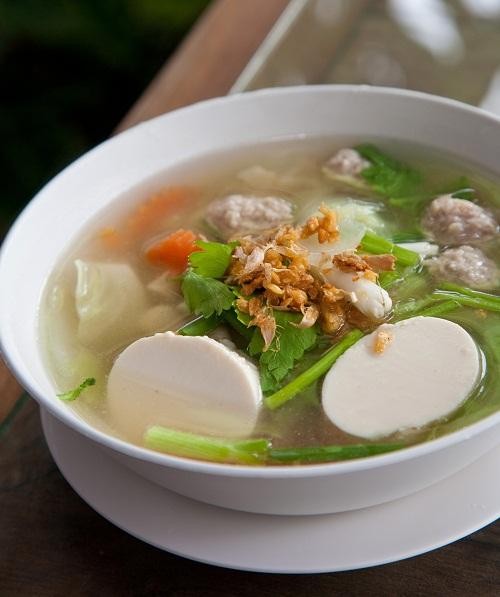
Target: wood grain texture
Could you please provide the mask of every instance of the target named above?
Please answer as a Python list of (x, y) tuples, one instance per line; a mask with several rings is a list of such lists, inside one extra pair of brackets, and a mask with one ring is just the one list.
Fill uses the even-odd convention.
[(289, 0), (216, 0), (203, 15), (179, 49), (158, 74), (117, 128), (117, 133), (140, 122), (166, 112), (201, 100), (226, 94), (253, 54), (287, 5)]
[(7, 416), (22, 393), (22, 389), (19, 384), (2, 359), (0, 357), (0, 426)]

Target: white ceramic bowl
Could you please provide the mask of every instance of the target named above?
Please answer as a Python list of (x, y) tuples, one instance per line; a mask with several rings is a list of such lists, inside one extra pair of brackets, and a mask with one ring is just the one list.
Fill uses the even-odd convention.
[(140, 125), (100, 145), (67, 168), (44, 188), (18, 218), (4, 243), (0, 261), (0, 333), (3, 355), (20, 381), (41, 406), (144, 477), (184, 495), (216, 505), (259, 513), (282, 514), (328, 513), (364, 507), (399, 498), (438, 481), (466, 466), (500, 442), (500, 412), (448, 436), (394, 453), (353, 461), (295, 467), (246, 467), (200, 462), (152, 452), (129, 444), (95, 430), (55, 397), (55, 390), (44, 367), (37, 339), (37, 314), (44, 283), (61, 254), (88, 221), (117, 198), (154, 188), (157, 174), (192, 158), (237, 146), (296, 136), (330, 136), (383, 137), (416, 143), (448, 153), (500, 175), (499, 147), (500, 118), (454, 101), (401, 90), (352, 86), (320, 86), (266, 90), (208, 101), (160, 117)]

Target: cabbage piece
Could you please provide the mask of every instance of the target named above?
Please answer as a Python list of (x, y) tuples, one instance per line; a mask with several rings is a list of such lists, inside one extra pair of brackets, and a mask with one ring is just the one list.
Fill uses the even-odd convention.
[(108, 347), (118, 347), (135, 336), (139, 330), (138, 320), (140, 315), (147, 307), (146, 293), (142, 284), (134, 270), (128, 264), (87, 262), (80, 260), (76, 260), (77, 280), (75, 291), (75, 305), (78, 317), (78, 340), (85, 346), (98, 350)]
[[(58, 284), (52, 290), (48, 298), (46, 309), (41, 320), (43, 339), (51, 366), (57, 380), (59, 389), (73, 388), (84, 377), (92, 377), (97, 379), (99, 383), (104, 377), (104, 363), (88, 349), (80, 345), (75, 336), (74, 330), (78, 323), (76, 314), (73, 308), (73, 293), (70, 289)], [(85, 402), (90, 402), (98, 396), (98, 388), (89, 388), (84, 395)]]

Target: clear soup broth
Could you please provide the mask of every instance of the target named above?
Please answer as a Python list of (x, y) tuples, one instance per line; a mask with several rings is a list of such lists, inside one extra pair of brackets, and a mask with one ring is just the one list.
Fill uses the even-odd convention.
[[(75, 240), (48, 280), (40, 312), (41, 341), (46, 363), (63, 400), (94, 427), (133, 443), (183, 456), (234, 463), (271, 464), (319, 462), (370, 455), (436, 438), (487, 416), (500, 407), (500, 298), (499, 294), (500, 242), (499, 238), (500, 186), (490, 174), (425, 148), (384, 140), (350, 139), (299, 139), (248, 147), (204, 157), (167, 171), (98, 215)], [(370, 432), (358, 435), (329, 417), (322, 386), (329, 367), (280, 404), (273, 397), (316, 364), (350, 333), (375, 334), (380, 360), (390, 354), (392, 337), (377, 335), (380, 326), (429, 315), (457, 323), (473, 338), (480, 355), (480, 370), (471, 390), (450, 412), (422, 424), (407, 423), (386, 433)], [(217, 428), (155, 420), (155, 405), (136, 396), (136, 405), (128, 405), (129, 421), (115, 418), (120, 399), (108, 397), (108, 377), (119, 355), (136, 340), (205, 320), (211, 321), (200, 331), (254, 364), (263, 392), (255, 407), (255, 424), (242, 434), (222, 434)], [(187, 267), (196, 272), (189, 256), (210, 251), (196, 245), (198, 239), (225, 245), (228, 268), (213, 278), (233, 293), (232, 306), (200, 317), (197, 291), (184, 286)], [(382, 315), (361, 308), (355, 289), (343, 288), (329, 277), (331, 268), (349, 275), (356, 286), (361, 278), (388, 294), (391, 305), (382, 302)], [(195, 447), (182, 447), (183, 438), (173, 437), (173, 444), (143, 443), (148, 428), (159, 425), (186, 434)], [(249, 458), (239, 459), (239, 448), (205, 452), (195, 445), (200, 440), (236, 444), (255, 438), (266, 444), (244, 445), (242, 450)], [(392, 378), (372, 378), (371, 383), (382, 395), (390, 390)], [(258, 213), (248, 205), (266, 198), (281, 200)], [(265, 354), (274, 354), (283, 368), (275, 375)], [(369, 258), (374, 255), (392, 256), (384, 265)], [(91, 378), (84, 391), (65, 394)], [(297, 356), (282, 362), (290, 345)], [(340, 252), (330, 249), (341, 241), (347, 243)], [(451, 385), (453, 370), (441, 373)], [(197, 376), (197, 361), (192, 359), (192, 376)], [(251, 270), (251, 255), (261, 257)], [(467, 230), (475, 217), (477, 229)], [(470, 204), (482, 210), (470, 214)], [(350, 347), (339, 359), (349, 359)], [(168, 400), (169, 388), (160, 389)]]

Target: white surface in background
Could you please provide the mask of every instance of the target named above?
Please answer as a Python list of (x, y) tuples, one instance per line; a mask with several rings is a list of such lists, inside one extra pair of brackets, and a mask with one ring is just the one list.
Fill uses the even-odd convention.
[(447, 5), (441, 0), (387, 0), (388, 12), (410, 38), (427, 50), (439, 61), (450, 64), (455, 64), (461, 61), (465, 52), (464, 42), (453, 16)]
[(494, 450), (452, 477), (405, 498), (371, 508), (328, 515), (302, 516), (278, 516), (253, 514), (224, 509), (190, 500), (151, 483), (122, 466), (93, 443), (69, 428), (43, 410), (42, 419), (45, 435), (52, 454), (63, 474), (75, 491), (100, 514), (120, 528), (138, 538), (161, 549), (195, 560), (224, 567), (262, 572), (303, 573), (329, 572), (369, 567), (414, 556), (442, 546), (465, 536), (494, 521), (500, 514), (500, 447)]
[(493, 75), (487, 90), (484, 96), (479, 105), (479, 107), (494, 113), (500, 116), (500, 68), (498, 68)]
[(462, 5), (473, 15), (479, 18), (491, 18), (500, 17), (500, 0), (461, 0)]

